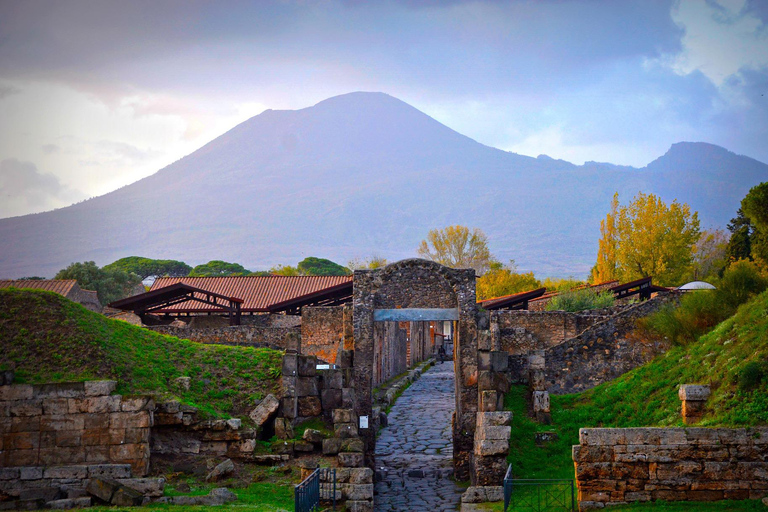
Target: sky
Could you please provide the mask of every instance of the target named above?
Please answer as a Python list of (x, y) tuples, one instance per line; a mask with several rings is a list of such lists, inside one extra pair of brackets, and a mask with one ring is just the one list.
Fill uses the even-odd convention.
[(460, 0), (324, 1), (75, 1), (1, 0), (0, 5), (0, 218), (50, 210), (103, 194), (147, 176), (204, 145), (241, 122), (268, 109), (302, 109), (334, 95), (363, 90), (385, 92), (407, 102), (455, 130), (487, 145), (530, 156), (544, 154), (579, 164), (591, 160), (643, 167), (680, 141), (704, 141), (768, 163), (768, 0), (638, 0), (464, 1)]

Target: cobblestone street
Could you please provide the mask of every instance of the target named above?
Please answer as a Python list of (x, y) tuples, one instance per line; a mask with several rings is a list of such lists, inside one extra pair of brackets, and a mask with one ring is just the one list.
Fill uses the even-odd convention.
[(451, 417), (455, 408), (454, 367), (452, 361), (437, 364), (426, 372), (403, 393), (391, 410), (387, 427), (383, 429), (376, 443), (376, 469), (379, 480), (375, 485), (375, 510), (379, 512), (420, 511), (453, 511), (458, 509), (462, 490), (453, 482)]

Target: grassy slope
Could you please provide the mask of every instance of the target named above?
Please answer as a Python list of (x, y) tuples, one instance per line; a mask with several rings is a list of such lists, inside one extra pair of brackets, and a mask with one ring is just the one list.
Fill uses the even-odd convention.
[[(278, 388), (282, 353), (274, 350), (201, 344), (164, 335), (120, 321), (108, 319), (56, 294), (45, 291), (0, 289), (0, 367), (16, 367), (16, 382), (30, 383), (76, 381), (91, 379), (113, 379), (118, 381), (118, 392), (123, 394), (156, 393), (166, 397), (173, 396), (211, 415), (240, 415), (253, 406), (253, 401)], [(174, 378), (191, 376), (191, 390), (179, 392), (173, 385)]]
[[(655, 360), (612, 381), (580, 394), (551, 397), (553, 426), (536, 425), (527, 415), (525, 386), (515, 386), (506, 397), (506, 407), (514, 412), (513, 435), (509, 459), (518, 478), (573, 478), (571, 446), (578, 443), (578, 428), (587, 427), (682, 426), (677, 392), (679, 384), (692, 383), (711, 384), (712, 394), (702, 426), (743, 426), (768, 424), (768, 377), (759, 386), (750, 392), (739, 391), (737, 384), (740, 372), (749, 361), (768, 362), (768, 291), (740, 308), (738, 312), (695, 343), (688, 346), (675, 347)], [(535, 446), (533, 434), (537, 431), (555, 431), (560, 439), (542, 447)], [(631, 510), (648, 508), (634, 505)], [(660, 510), (678, 510), (678, 508), (660, 508)]]

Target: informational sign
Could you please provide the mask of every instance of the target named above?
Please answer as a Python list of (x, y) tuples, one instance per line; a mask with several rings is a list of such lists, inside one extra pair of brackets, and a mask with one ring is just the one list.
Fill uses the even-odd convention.
[(359, 428), (363, 429), (364, 427), (365, 429), (369, 428), (368, 416), (360, 416), (359, 421)]

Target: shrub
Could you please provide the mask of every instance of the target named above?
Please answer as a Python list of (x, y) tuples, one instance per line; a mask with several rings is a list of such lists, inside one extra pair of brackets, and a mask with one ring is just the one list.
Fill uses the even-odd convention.
[(758, 387), (765, 377), (765, 370), (764, 365), (756, 362), (749, 362), (739, 371), (738, 378), (738, 386), (741, 391), (748, 392), (753, 390)]
[(760, 271), (755, 263), (747, 260), (740, 260), (733, 263), (728, 267), (718, 285), (717, 292), (723, 305), (730, 308), (731, 312), (735, 312), (739, 305), (747, 302), (750, 298), (759, 294), (768, 288), (768, 280)]
[(599, 309), (611, 307), (615, 304), (615, 298), (613, 293), (609, 291), (598, 292), (591, 288), (582, 288), (561, 293), (550, 300), (546, 307), (548, 311), (558, 310), (572, 312), (594, 309)]

